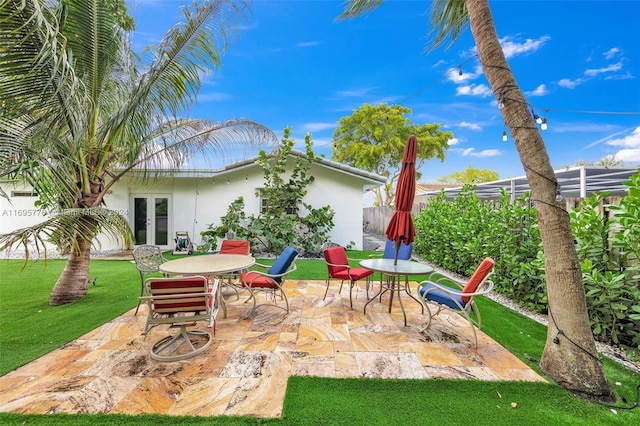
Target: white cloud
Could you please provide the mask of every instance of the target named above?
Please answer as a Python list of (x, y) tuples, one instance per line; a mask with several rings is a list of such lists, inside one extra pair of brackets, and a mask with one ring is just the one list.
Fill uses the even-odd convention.
[(603, 53), (603, 56), (608, 60), (612, 59), (616, 54), (620, 52), (620, 49), (616, 47), (614, 47)]
[(534, 52), (540, 49), (550, 38), (549, 36), (543, 36), (537, 39), (526, 39), (525, 42), (519, 42), (513, 41), (509, 35), (499, 40), (506, 58), (508, 59), (518, 55), (527, 54)]
[(463, 156), (467, 156), (480, 157), (478, 158), (497, 156), (501, 155), (500, 151), (496, 149), (489, 149), (476, 152), (475, 148), (467, 148), (465, 149), (454, 149), (451, 151), (459, 153)]
[(619, 147), (623, 148), (614, 154), (616, 158), (626, 162), (640, 162), (640, 125), (634, 129), (632, 133), (624, 137), (607, 141), (606, 144), (615, 147)]
[(460, 139), (454, 137), (448, 140), (448, 144), (449, 146), (453, 146), (459, 144), (461, 142)]
[(470, 84), (472, 85), (466, 85), (457, 87), (456, 91), (456, 95), (460, 96), (463, 95), (475, 96), (484, 97), (492, 96), (492, 92), (488, 86), (484, 84), (480, 84), (476, 85)]
[(470, 123), (463, 121), (458, 124), (459, 127), (466, 128), (472, 130), (481, 131), (482, 129), (483, 128), (479, 125), (475, 123)]
[(619, 147), (632, 148), (640, 148), (640, 125), (634, 129), (632, 133), (622, 138), (612, 139), (606, 142), (607, 146), (608, 145)]
[(624, 149), (619, 151), (614, 155), (616, 159), (621, 160), (626, 163), (635, 163), (640, 164), (640, 148), (635, 149)]
[(361, 89), (349, 90), (338, 91), (337, 90), (336, 95), (341, 98), (362, 97), (377, 89), (377, 87), (371, 87), (367, 88), (363, 88)]
[(548, 92), (548, 91), (545, 84), (540, 84), (537, 88), (532, 91), (526, 93), (527, 96), (543, 96), (549, 93)]
[(312, 123), (306, 123), (302, 125), (302, 129), (307, 132), (312, 132), (335, 128), (336, 127), (336, 123), (329, 123), (316, 122)]
[(321, 42), (317, 41), (313, 41), (309, 42), (302, 42), (298, 43), (293, 47), (298, 48), (302, 48), (315, 46), (321, 44)]
[(602, 73), (619, 71), (622, 67), (622, 62), (617, 62), (619, 63), (612, 64), (607, 67), (603, 68), (595, 69), (587, 69), (584, 73), (585, 75), (590, 76), (595, 76)]
[(576, 87), (581, 84), (582, 84), (583, 80), (580, 79), (572, 80), (564, 78), (559, 81), (558, 80), (558, 85), (565, 88), (572, 89)]

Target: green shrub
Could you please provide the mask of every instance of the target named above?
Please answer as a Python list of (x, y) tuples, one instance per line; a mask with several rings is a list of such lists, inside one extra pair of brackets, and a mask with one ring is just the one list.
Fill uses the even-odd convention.
[[(444, 192), (431, 199), (415, 221), (417, 234), (414, 249), (417, 254), (455, 273), (469, 276), (483, 257), (490, 256), (496, 260), (495, 273), (492, 277), (497, 291), (521, 305), (546, 314), (547, 307), (545, 262), (535, 210), (526, 194), (514, 200), (503, 189), (498, 203), (483, 201), (477, 197), (474, 186), (467, 185), (454, 200), (447, 201)], [(603, 213), (604, 200), (608, 193), (594, 195), (582, 201), (580, 205), (569, 213), (578, 256), (581, 263), (591, 326), (597, 339), (622, 346), (638, 354), (640, 345), (640, 174), (635, 174), (624, 184), (629, 186), (629, 194), (621, 200), (620, 206), (607, 206), (612, 215), (607, 218)]]

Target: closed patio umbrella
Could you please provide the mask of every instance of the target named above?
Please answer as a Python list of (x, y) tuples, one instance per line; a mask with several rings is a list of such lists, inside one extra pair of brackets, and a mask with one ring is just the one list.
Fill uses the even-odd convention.
[(413, 242), (415, 235), (415, 229), (412, 214), (412, 210), (415, 193), (416, 179), (415, 180), (416, 171), (415, 166), (417, 151), (417, 144), (415, 135), (410, 135), (405, 148), (400, 173), (396, 187), (395, 200), (395, 210), (386, 229), (386, 235), (388, 239), (395, 242), (396, 253), (394, 263), (397, 264), (397, 258), (399, 249), (402, 242), (407, 245)]

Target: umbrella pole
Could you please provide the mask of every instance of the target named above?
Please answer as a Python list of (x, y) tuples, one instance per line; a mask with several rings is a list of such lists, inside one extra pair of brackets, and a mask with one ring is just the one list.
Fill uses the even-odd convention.
[(401, 242), (402, 241), (398, 240), (396, 241), (395, 242), (395, 252), (394, 265), (397, 265), (399, 251), (401, 243)]

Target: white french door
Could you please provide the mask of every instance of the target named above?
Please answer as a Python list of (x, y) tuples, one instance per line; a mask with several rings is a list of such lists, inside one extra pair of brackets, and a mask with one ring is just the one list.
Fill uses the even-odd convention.
[(171, 196), (168, 194), (131, 194), (130, 201), (131, 223), (135, 237), (134, 246), (147, 244), (159, 246), (162, 248), (169, 248), (170, 244), (170, 239), (171, 207)]

